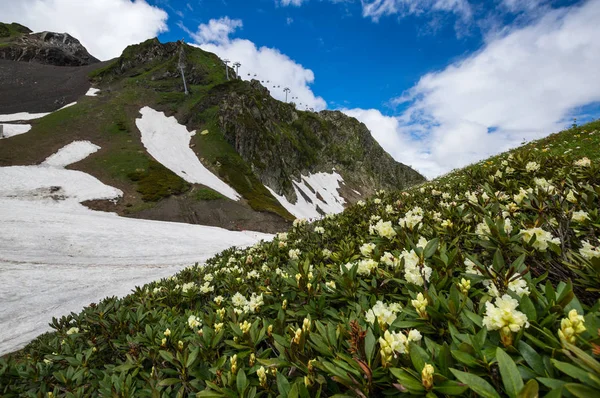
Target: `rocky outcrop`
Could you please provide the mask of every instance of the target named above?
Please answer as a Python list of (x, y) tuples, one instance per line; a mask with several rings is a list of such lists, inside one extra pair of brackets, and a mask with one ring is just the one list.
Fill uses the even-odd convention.
[[(66, 33), (43, 32), (37, 33), (25, 33), (28, 28), (20, 27), (21, 34), (13, 34), (9, 41), (0, 46), (0, 59), (24, 62), (28, 62), (60, 66), (82, 66), (101, 62), (91, 55), (86, 49), (77, 39)], [(3, 24), (4, 27), (13, 25), (7, 25)]]
[(425, 180), (423, 176), (406, 165), (397, 162), (381, 148), (364, 124), (338, 111), (323, 111), (316, 113), (296, 110), (292, 104), (283, 103), (272, 98), (267, 89), (256, 80), (249, 83), (242, 82), (226, 85), (221, 94), (214, 95), (219, 99), (219, 124), (227, 140), (253, 169), (263, 184), (286, 196), (293, 204), (296, 200), (292, 180), (299, 181), (300, 176), (310, 173), (335, 171), (342, 175), (347, 187), (345, 196), (352, 201), (360, 197), (351, 193), (356, 190), (363, 196), (368, 196), (380, 189), (401, 189)]

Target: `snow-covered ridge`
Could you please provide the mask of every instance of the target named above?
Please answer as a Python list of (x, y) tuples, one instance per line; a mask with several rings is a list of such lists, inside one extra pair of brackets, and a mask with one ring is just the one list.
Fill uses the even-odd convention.
[(337, 172), (327, 173), (321, 172), (305, 176), (301, 176), (300, 182), (292, 181), (297, 198), (296, 203), (292, 204), (283, 196), (276, 194), (271, 188), (267, 188), (286, 210), (298, 218), (319, 218), (323, 215), (318, 212), (317, 207), (321, 209), (325, 214), (333, 214), (343, 212), (345, 201), (338, 191), (343, 179)]
[(239, 200), (240, 196), (234, 189), (221, 180), (203, 165), (189, 146), (190, 139), (196, 132), (188, 132), (186, 127), (178, 123), (175, 117), (168, 117), (162, 112), (156, 111), (149, 107), (145, 107), (140, 110), (142, 117), (135, 120), (136, 124), (141, 133), (142, 142), (151, 156), (166, 167), (188, 182), (202, 184), (233, 200)]

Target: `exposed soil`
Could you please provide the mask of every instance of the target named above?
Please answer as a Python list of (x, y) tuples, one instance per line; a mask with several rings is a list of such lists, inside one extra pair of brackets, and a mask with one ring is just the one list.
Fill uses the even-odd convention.
[(91, 71), (107, 65), (110, 61), (87, 66), (75, 67), (57, 66), (5, 60), (0, 60), (0, 110), (0, 114), (9, 114), (23, 112), (35, 113), (50, 112), (74, 101), (86, 93), (90, 86), (88, 75)]

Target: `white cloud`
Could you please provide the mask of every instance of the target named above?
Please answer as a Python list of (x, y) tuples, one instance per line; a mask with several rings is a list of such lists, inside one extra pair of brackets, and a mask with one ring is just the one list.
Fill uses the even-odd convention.
[(231, 19), (227, 17), (224, 17), (217, 20), (215, 19), (211, 19), (208, 24), (201, 24), (198, 29), (197, 33), (190, 33), (195, 42), (199, 44), (208, 43), (212, 43), (220, 45), (229, 42), (229, 35), (235, 32), (239, 28), (243, 27), (242, 21), (238, 19)]
[(92, 55), (100, 59), (105, 60), (119, 56), (124, 48), (128, 45), (138, 43), (167, 30), (166, 22), (168, 15), (164, 10), (151, 6), (143, 0), (87, 0), (83, 1), (65, 0), (0, 0), (0, 8), (2, 12), (2, 20), (6, 22), (18, 22), (35, 31), (46, 31), (66, 32), (79, 39)]
[(298, 105), (298, 109), (303, 109), (307, 106), (319, 110), (325, 109), (327, 105), (322, 98), (314, 95), (309, 85), (314, 82), (314, 74), (311, 70), (307, 69), (276, 49), (265, 47), (258, 47), (252, 42), (248, 40), (228, 37), (237, 29), (243, 25), (241, 20), (233, 20), (226, 17), (216, 20), (210, 20), (208, 24), (201, 24), (196, 33), (190, 32), (197, 45), (206, 51), (213, 52), (223, 59), (228, 59), (234, 62), (240, 62), (239, 75), (245, 80), (255, 79), (264, 81), (263, 85), (269, 89), (273, 97), (280, 100), (285, 100), (284, 87), (289, 87), (291, 92), (288, 98), (299, 97), (294, 100)]
[(455, 14), (463, 20), (469, 20), (472, 16), (472, 10), (468, 0), (361, 0), (363, 16), (370, 17), (373, 21), (377, 21), (383, 16), (397, 14), (403, 17), (410, 15), (422, 15), (434, 12), (450, 12)]
[(289, 17), (287, 17), (286, 21), (287, 25), (291, 25), (294, 21), (293, 18)]
[(345, 111), (366, 123), (375, 137), (395, 159), (413, 166), (427, 176), (432, 177), (518, 145), (524, 139), (529, 140), (543, 137), (565, 126), (578, 107), (600, 101), (600, 74), (597, 69), (600, 64), (600, 26), (600, 1), (589, 1), (581, 6), (549, 11), (534, 23), (527, 27), (510, 30), (503, 36), (493, 38), (478, 52), (437, 72), (426, 74), (409, 92), (395, 101), (407, 108), (397, 117), (384, 116), (375, 111), (355, 110)]
[(302, 5), (302, 3), (307, 1), (309, 0), (280, 0), (279, 3), (280, 4), (283, 6), (287, 6), (291, 5), (294, 6), (298, 6)]

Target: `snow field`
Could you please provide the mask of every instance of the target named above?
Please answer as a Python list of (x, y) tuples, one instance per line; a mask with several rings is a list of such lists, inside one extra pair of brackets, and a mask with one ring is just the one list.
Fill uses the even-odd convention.
[(0, 168), (0, 268), (0, 355), (19, 349), (38, 335), (49, 330), (48, 324), (53, 316), (60, 317), (108, 296), (128, 294), (134, 287), (174, 274), (185, 267), (203, 261), (232, 246), (249, 246), (263, 239), (271, 239), (272, 235), (248, 231), (235, 232), (215, 227), (127, 218), (115, 214), (91, 210), (81, 205), (82, 201), (97, 199), (115, 199), (123, 195), (120, 190), (106, 185), (91, 175), (62, 167), (84, 158), (100, 148), (88, 141), (76, 141), (64, 147), (37, 166), (16, 166)]

